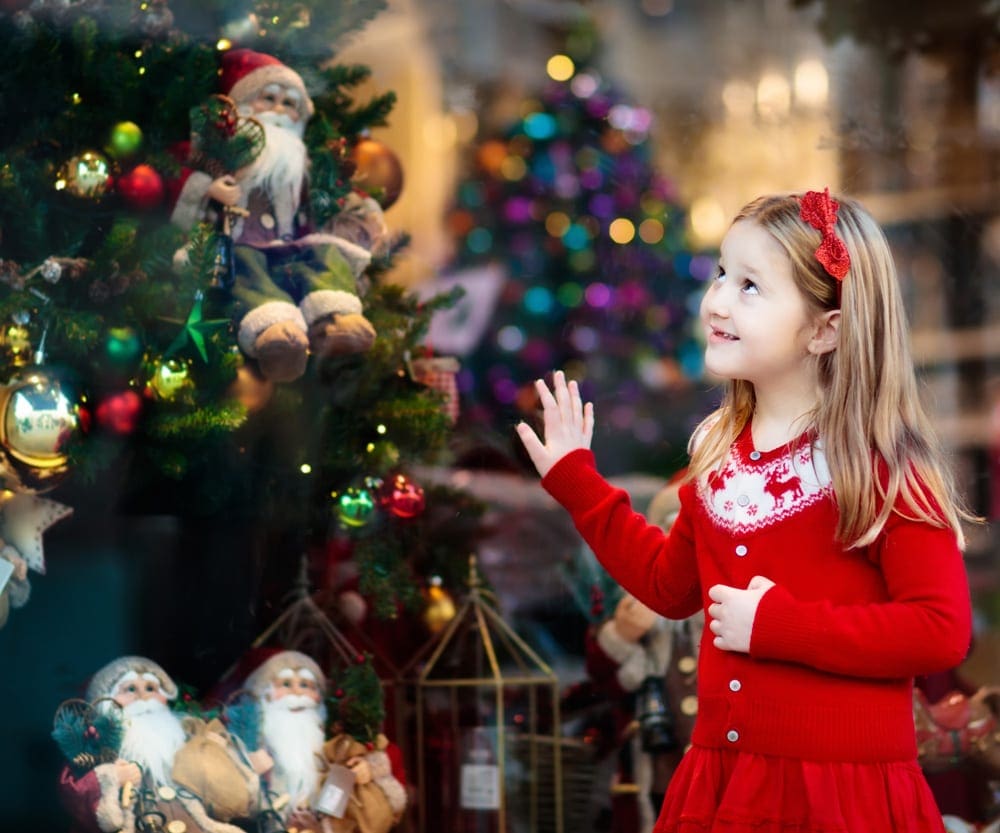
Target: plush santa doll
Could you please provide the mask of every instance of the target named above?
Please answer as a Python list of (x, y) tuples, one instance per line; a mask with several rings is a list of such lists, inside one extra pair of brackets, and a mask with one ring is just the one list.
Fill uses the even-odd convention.
[(369, 250), (331, 232), (313, 232), (308, 211), (308, 154), (303, 138), (305, 126), (315, 109), (300, 75), (270, 55), (239, 48), (222, 54), (221, 92), (233, 100), (241, 117), (252, 118), (261, 124), (266, 135), (263, 150), (252, 163), (240, 171), (216, 177), (202, 170), (186, 170), (171, 220), (187, 231), (200, 221), (213, 220), (215, 209), (237, 206), (245, 211), (231, 227), (236, 277), (232, 292), (238, 324), (238, 342), (245, 355), (256, 359), (264, 376), (276, 382), (291, 381), (303, 374), (310, 351), (323, 356), (366, 351), (373, 343), (376, 331), (362, 313), (362, 303), (357, 294), (357, 279), (372, 260)]
[[(327, 752), (325, 696), (328, 681), (316, 662), (306, 655), (296, 651), (286, 650), (269, 657), (246, 679), (245, 688), (257, 697), (260, 705), (260, 742), (274, 763), (267, 775), (269, 789), (275, 796), (275, 808), (287, 820), (315, 815), (329, 762)], [(392, 766), (384, 744), (375, 744), (370, 750), (363, 746), (341, 762), (352, 772), (357, 785), (374, 784), (378, 789), (379, 802), (386, 802), (395, 814), (401, 814), (406, 802), (405, 786), (392, 774)]]
[[(201, 800), (174, 780), (175, 761), (189, 740), (181, 719), (168, 705), (178, 694), (176, 684), (157, 663), (143, 657), (125, 656), (113, 661), (93, 675), (85, 696), (99, 710), (113, 710), (121, 715), (123, 731), (116, 759), (80, 773), (67, 766), (60, 777), (60, 791), (79, 831), (111, 833), (115, 831), (135, 831), (139, 819), (151, 813), (163, 818), (165, 830), (183, 829), (189, 833), (241, 833), (241, 828), (212, 817)], [(256, 795), (250, 792), (255, 787), (256, 777), (251, 771), (246, 780), (245, 806), (256, 804)]]

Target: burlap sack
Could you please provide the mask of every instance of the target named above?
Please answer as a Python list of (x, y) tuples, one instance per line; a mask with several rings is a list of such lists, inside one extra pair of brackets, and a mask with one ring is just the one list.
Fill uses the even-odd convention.
[[(395, 821), (392, 810), (384, 792), (374, 781), (363, 784), (355, 784), (344, 817), (340, 819), (325, 815), (321, 816), (321, 828), (324, 833), (388, 833)], [(364, 756), (368, 751), (365, 745), (346, 734), (338, 734), (327, 741), (323, 748), (323, 754), (327, 763), (346, 765), (350, 758)]]
[(220, 821), (251, 817), (257, 811), (259, 795), (259, 777), (243, 759), (223, 724), (217, 720), (208, 723), (196, 718), (186, 718), (183, 723), (190, 738), (176, 755), (172, 772), (173, 781), (179, 786), (188, 789), (202, 801), (209, 816)]

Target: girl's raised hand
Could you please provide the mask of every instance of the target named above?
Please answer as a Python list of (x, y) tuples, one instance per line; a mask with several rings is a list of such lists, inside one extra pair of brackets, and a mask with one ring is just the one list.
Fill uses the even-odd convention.
[(544, 477), (560, 458), (575, 450), (589, 448), (593, 436), (594, 419), (592, 403), (583, 404), (577, 383), (573, 381), (567, 382), (562, 371), (554, 373), (552, 392), (542, 379), (535, 382), (543, 409), (544, 443), (532, 428), (523, 422), (518, 424), (516, 430), (539, 474)]

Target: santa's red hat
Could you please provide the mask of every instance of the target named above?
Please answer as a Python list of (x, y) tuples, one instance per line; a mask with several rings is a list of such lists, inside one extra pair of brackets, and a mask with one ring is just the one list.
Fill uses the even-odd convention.
[(296, 89), (301, 95), (299, 110), (304, 119), (311, 117), (314, 112), (314, 106), (300, 75), (273, 56), (247, 49), (243, 48), (225, 52), (221, 58), (220, 90), (239, 104), (254, 96), (268, 84), (276, 83)]

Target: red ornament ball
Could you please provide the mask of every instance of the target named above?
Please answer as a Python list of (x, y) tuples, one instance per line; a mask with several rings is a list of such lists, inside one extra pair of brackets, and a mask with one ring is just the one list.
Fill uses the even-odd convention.
[(350, 152), (349, 159), (357, 166), (351, 180), (357, 188), (371, 194), (384, 210), (396, 202), (401, 192), (404, 178), (402, 166), (396, 154), (384, 144), (372, 139), (364, 138), (356, 142)]
[(96, 423), (115, 434), (126, 435), (133, 433), (137, 428), (142, 409), (142, 398), (136, 390), (127, 389), (110, 395), (102, 400), (97, 406), (95, 413)]
[(404, 474), (398, 473), (385, 481), (379, 493), (379, 504), (384, 510), (401, 519), (407, 519), (415, 517), (422, 513), (426, 504), (424, 490)]
[(116, 189), (128, 206), (137, 210), (149, 210), (160, 205), (164, 199), (165, 188), (162, 178), (156, 170), (147, 164), (139, 164), (127, 173), (118, 178), (116, 182)]

